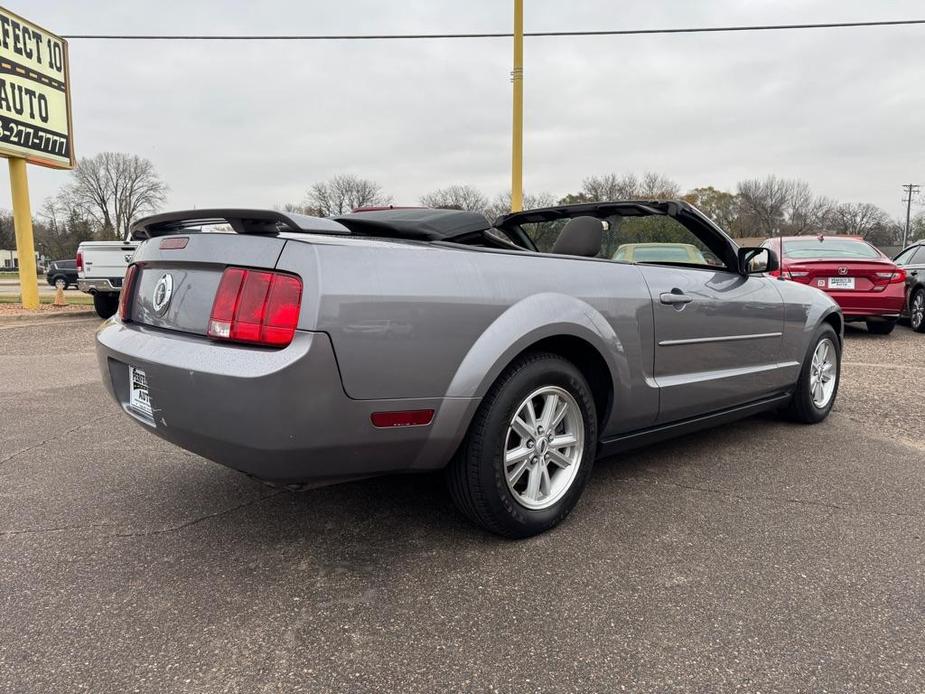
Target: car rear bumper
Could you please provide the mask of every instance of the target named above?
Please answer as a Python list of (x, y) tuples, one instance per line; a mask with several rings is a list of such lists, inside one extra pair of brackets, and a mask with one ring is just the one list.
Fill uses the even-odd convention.
[[(112, 318), (97, 331), (97, 356), (106, 387), (123, 410), (144, 428), (162, 438), (206, 458), (260, 478), (282, 482), (333, 481), (389, 472), (441, 468), (454, 452), (479, 401), (473, 398), (442, 398), (379, 400), (353, 400), (344, 393), (331, 341), (325, 333), (299, 332), (288, 347), (278, 350), (215, 343), (204, 338), (122, 323)], [(374, 428), (369, 417), (376, 411), (435, 409), (432, 424), (416, 427)], [(144, 371), (148, 382), (153, 418), (129, 407), (129, 364)]]
[(870, 318), (895, 319), (900, 316), (905, 300), (903, 283), (889, 284), (883, 292), (827, 292), (840, 306), (846, 320)]
[(121, 279), (117, 283), (107, 278), (100, 279), (78, 279), (77, 284), (80, 291), (91, 294), (96, 293), (121, 292)]

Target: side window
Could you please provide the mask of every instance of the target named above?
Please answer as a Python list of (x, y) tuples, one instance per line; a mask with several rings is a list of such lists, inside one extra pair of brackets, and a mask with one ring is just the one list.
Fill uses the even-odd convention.
[(605, 230), (602, 256), (616, 260), (625, 258), (641, 264), (676, 264), (719, 268), (724, 267), (724, 262), (694, 234), (675, 219), (665, 216), (649, 216), (645, 217), (618, 217), (609, 219), (609, 228)]
[(912, 257), (916, 250), (915, 248), (910, 248), (898, 255), (894, 260), (897, 265), (902, 266), (910, 264)]
[(916, 251), (914, 256), (908, 264), (917, 265), (925, 265), (925, 246), (919, 246)]

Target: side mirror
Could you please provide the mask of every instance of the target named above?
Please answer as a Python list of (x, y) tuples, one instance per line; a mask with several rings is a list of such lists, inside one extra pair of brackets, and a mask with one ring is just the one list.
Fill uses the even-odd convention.
[(779, 269), (779, 261), (777, 255), (772, 249), (764, 247), (745, 247), (738, 250), (739, 273), (743, 275), (768, 273)]

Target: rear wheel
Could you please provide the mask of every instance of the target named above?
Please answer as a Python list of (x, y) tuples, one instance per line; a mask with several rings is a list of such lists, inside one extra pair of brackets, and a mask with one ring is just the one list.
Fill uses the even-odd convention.
[(118, 308), (118, 295), (109, 293), (93, 293), (94, 307), (98, 315), (103, 319), (107, 319), (113, 316), (116, 312)]
[(891, 333), (894, 329), (896, 324), (896, 320), (869, 320), (865, 322), (869, 333), (877, 335), (886, 335)]
[(917, 332), (925, 332), (925, 288), (919, 287), (913, 294), (910, 300), (909, 312), (910, 316), (910, 326)]
[(805, 423), (819, 423), (827, 417), (834, 403), (837, 393), (840, 377), (840, 368), (841, 346), (834, 329), (828, 324), (823, 324), (816, 333), (804, 362), (798, 382), (787, 411), (788, 415), (794, 420)]
[(528, 537), (552, 528), (568, 515), (580, 496), (591, 472), (597, 443), (597, 420), (592, 394), (583, 376), (574, 365), (554, 354), (536, 353), (521, 357), (503, 373), (489, 391), (474, 417), (465, 440), (447, 470), (448, 487), (455, 503), (467, 517), (489, 531), (512, 538)]

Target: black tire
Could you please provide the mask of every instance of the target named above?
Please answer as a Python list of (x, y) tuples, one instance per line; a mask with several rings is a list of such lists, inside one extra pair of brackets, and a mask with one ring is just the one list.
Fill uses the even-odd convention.
[(104, 319), (108, 319), (114, 315), (118, 308), (118, 295), (107, 293), (96, 293), (93, 295), (94, 307), (98, 316)]
[[(794, 393), (785, 413), (795, 421), (810, 424), (814, 424), (820, 422), (826, 418), (831, 410), (837, 396), (840, 379), (841, 355), (842, 351), (839, 339), (833, 327), (826, 323), (819, 328), (809, 346)], [(837, 358), (835, 366), (835, 383), (834, 390), (824, 407), (818, 407), (813, 400), (810, 383), (811, 377), (813, 356), (820, 343), (827, 338), (830, 342)]]
[(925, 314), (914, 312), (918, 300), (925, 306), (925, 288), (919, 287), (914, 291), (910, 297), (909, 305), (910, 327), (915, 331), (921, 333), (925, 332)]
[(56, 288), (59, 281), (63, 283), (63, 289), (67, 289), (68, 284), (67, 283), (66, 278), (60, 275), (52, 277), (51, 286)]
[[(557, 355), (549, 353), (532, 353), (519, 358), (504, 371), (490, 389), (473, 418), (463, 443), (446, 470), (449, 491), (457, 507), (472, 521), (489, 531), (510, 538), (525, 538), (548, 530), (563, 520), (576, 504), (590, 476), (597, 447), (597, 415), (592, 393), (580, 371), (570, 362)], [(581, 415), (579, 430), (583, 430), (584, 444), (574, 477), (559, 499), (546, 508), (534, 510), (522, 505), (512, 493), (507, 481), (503, 459), (510, 424), (518, 409), (533, 392), (546, 386), (565, 390), (574, 400)]]
[(866, 325), (869, 333), (877, 335), (887, 335), (893, 332), (896, 324), (896, 320), (867, 320)]

